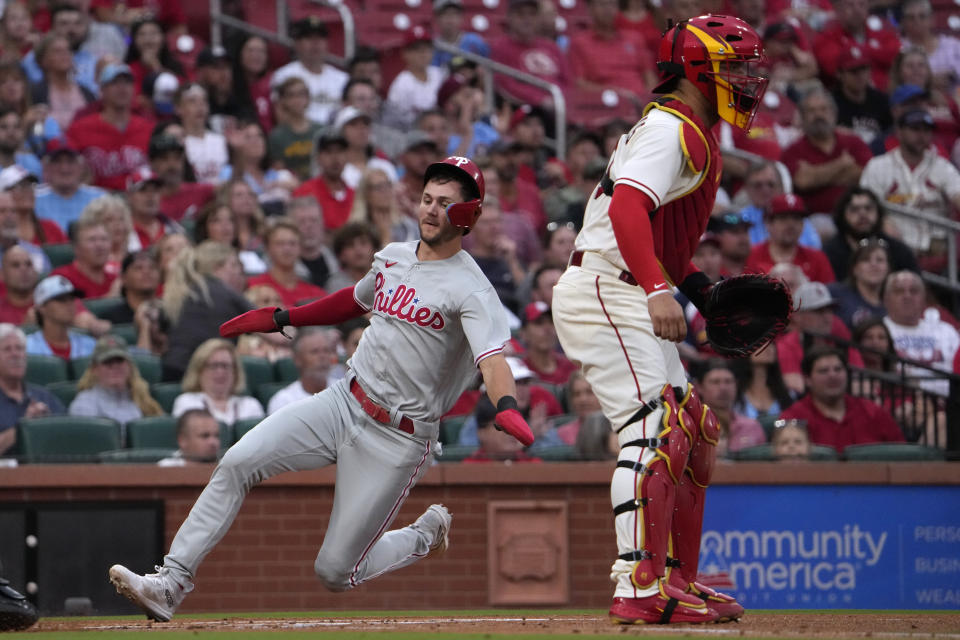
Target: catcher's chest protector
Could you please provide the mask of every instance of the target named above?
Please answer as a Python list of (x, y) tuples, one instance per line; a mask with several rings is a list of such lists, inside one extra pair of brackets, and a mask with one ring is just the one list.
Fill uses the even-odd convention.
[(651, 217), (655, 254), (673, 283), (678, 284), (683, 281), (690, 261), (705, 230), (715, 199), (721, 176), (722, 164), (719, 146), (710, 130), (703, 124), (686, 104), (666, 95), (646, 106), (645, 113), (654, 108), (665, 110), (684, 120), (679, 132), (686, 157), (687, 169), (693, 171), (702, 171), (701, 179), (695, 188), (678, 198), (663, 204)]

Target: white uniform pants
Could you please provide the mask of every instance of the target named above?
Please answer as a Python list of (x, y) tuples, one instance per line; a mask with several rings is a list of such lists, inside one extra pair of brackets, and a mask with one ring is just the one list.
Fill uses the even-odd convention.
[[(675, 345), (654, 336), (644, 289), (618, 280), (620, 270), (600, 257), (587, 253), (582, 267), (571, 266), (563, 274), (553, 292), (552, 312), (558, 336), (567, 357), (579, 363), (614, 430), (619, 429), (647, 402), (658, 397), (665, 384), (686, 388), (686, 376)], [(642, 539), (642, 509), (623, 513), (615, 518), (618, 548), (618, 555), (644, 549), (647, 543)], [(638, 497), (640, 478), (633, 470), (617, 467), (611, 485), (611, 504), (615, 506)], [(612, 568), (611, 578), (616, 584), (615, 597), (642, 597), (656, 592), (656, 586), (641, 591), (631, 582), (630, 573), (637, 562), (617, 559)], [(660, 432), (663, 409), (656, 409), (644, 419), (631, 425), (619, 433), (620, 444), (643, 438), (654, 438)], [(622, 448), (618, 459), (649, 464), (655, 456), (651, 448), (630, 446)]]
[(413, 486), (431, 464), (434, 441), (416, 438), (391, 427), (374, 422), (362, 410), (343, 379), (321, 393), (292, 404), (266, 418), (227, 451), (173, 541), (164, 566), (193, 578), (201, 561), (228, 531), (248, 491), (256, 484), (281, 472), (316, 469), (337, 463), (337, 472), (333, 506), (329, 524), (315, 562), (315, 571), (327, 589), (344, 591), (376, 576), (413, 563), (427, 554), (433, 537), (410, 526), (391, 531), (387, 530)]

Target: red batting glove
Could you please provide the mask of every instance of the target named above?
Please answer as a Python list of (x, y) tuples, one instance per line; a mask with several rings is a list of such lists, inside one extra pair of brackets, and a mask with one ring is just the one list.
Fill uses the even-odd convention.
[(266, 307), (246, 312), (229, 320), (221, 325), (219, 329), (220, 335), (225, 338), (235, 337), (247, 333), (267, 333), (281, 331), (274, 319), (274, 313), (280, 308), (276, 307)]
[(534, 441), (534, 436), (529, 426), (517, 409), (507, 409), (496, 414), (494, 424), (497, 428), (509, 434), (522, 443), (525, 447), (531, 445)]

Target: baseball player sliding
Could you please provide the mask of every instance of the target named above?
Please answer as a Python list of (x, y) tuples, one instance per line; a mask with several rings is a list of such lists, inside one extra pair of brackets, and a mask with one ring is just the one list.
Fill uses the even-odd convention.
[(657, 62), (662, 78), (655, 92), (666, 94), (647, 106), (643, 118), (621, 138), (601, 182), (586, 208), (583, 229), (577, 238), (570, 266), (554, 289), (553, 313), (558, 335), (567, 356), (580, 363), (618, 437), (621, 449), (610, 488), (619, 554), (610, 574), (616, 585), (610, 617), (623, 624), (702, 622), (739, 619), (744, 610), (734, 599), (696, 583), (705, 489), (710, 480), (718, 431), (716, 419), (689, 385), (675, 345), (687, 333), (683, 311), (672, 295), (675, 285), (700, 308), (711, 282), (689, 262), (711, 212), (721, 174), (721, 153), (710, 129), (720, 118), (748, 130), (767, 84), (755, 65), (763, 60), (762, 43), (754, 30), (739, 18), (709, 15), (682, 21), (664, 34)]
[(420, 241), (389, 244), (375, 256), (371, 271), (356, 285), (309, 304), (284, 311), (274, 307), (252, 310), (221, 325), (220, 333), (229, 338), (243, 333), (280, 331), (284, 326), (333, 325), (369, 312), (373, 315), (343, 380), (317, 395), (286, 407), (265, 419), (226, 453), (174, 539), (158, 573), (139, 575), (120, 565), (111, 566), (108, 576), (117, 589), (156, 621), (168, 621), (189, 591), (200, 563), (226, 533), (251, 486), (284, 471), (317, 469), (337, 462), (335, 496), (328, 528), (314, 565), (318, 577), (331, 591), (344, 591), (380, 575), (408, 565), (447, 546), (451, 517), (443, 505), (432, 505), (411, 526), (387, 531), (408, 493), (429, 466), (438, 437), (438, 421), (462, 393), (479, 367), (489, 398), (498, 407), (496, 425), (528, 446), (535, 437), (517, 409), (514, 380), (501, 350), (511, 335), (497, 294), (472, 258), (461, 249), (461, 242), (481, 214), (485, 180), (476, 165), (465, 157), (450, 157), (427, 168), (419, 210)]

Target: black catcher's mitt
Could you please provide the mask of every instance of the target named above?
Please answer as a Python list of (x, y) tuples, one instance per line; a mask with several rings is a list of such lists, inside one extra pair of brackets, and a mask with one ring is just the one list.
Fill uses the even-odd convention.
[(7, 631), (16, 631), (26, 629), (38, 621), (38, 614), (33, 605), (21, 594), (12, 588), (7, 580), (0, 578), (0, 632)]
[(702, 313), (706, 322), (706, 332), (709, 343), (716, 352), (726, 356), (745, 357), (763, 348), (787, 327), (793, 307), (790, 293), (783, 281), (765, 274), (746, 274), (719, 281), (706, 292)]

